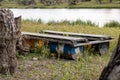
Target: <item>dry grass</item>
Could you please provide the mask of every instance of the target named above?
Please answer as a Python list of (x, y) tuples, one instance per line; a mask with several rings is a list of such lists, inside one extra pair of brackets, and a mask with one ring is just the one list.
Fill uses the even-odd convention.
[(88, 56), (87, 59), (83, 58), (80, 59), (82, 60), (76, 61), (67, 60), (59, 59), (61, 60), (53, 59), (41, 59), (37, 61), (32, 61), (31, 59), (27, 60), (23, 59), (25, 60), (18, 60), (18, 66), (16, 72), (17, 73), (13, 76), (8, 75), (7, 77), (5, 76), (1, 76), (0, 80), (97, 80), (99, 77), (101, 71), (107, 62), (108, 58), (107, 54), (106, 56)]

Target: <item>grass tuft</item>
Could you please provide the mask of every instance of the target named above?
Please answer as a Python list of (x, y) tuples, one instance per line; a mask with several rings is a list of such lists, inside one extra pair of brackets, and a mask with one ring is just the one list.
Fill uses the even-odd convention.
[(103, 26), (106, 27), (112, 27), (116, 28), (116, 27), (120, 28), (120, 23), (115, 21), (112, 21), (107, 23)]
[[(87, 21), (83, 21), (79, 19), (75, 21), (62, 20), (64, 21), (50, 21), (46, 24), (49, 25), (71, 25), (72, 26), (77, 25), (86, 26), (97, 27), (99, 26), (94, 23), (88, 20)], [(23, 21), (28, 22), (32, 22), (44, 24), (46, 23), (42, 23), (44, 22), (40, 19), (36, 20), (31, 20), (27, 19)]]

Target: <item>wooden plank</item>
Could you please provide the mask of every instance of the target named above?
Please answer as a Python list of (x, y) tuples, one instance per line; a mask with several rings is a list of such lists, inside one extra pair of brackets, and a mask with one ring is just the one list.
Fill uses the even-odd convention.
[(66, 41), (54, 39), (43, 38), (37, 37), (32, 37), (31, 35), (30, 39), (37, 39), (49, 41), (60, 43), (68, 44), (74, 46), (74, 44), (70, 41)]
[(22, 32), (22, 35), (34, 36), (35, 37), (48, 38), (59, 39), (64, 40), (77, 41), (86, 41), (86, 39), (84, 38), (78, 38), (67, 36), (54, 35), (46, 34), (33, 33), (29, 32)]
[(79, 43), (75, 45), (74, 46), (74, 47), (81, 46), (93, 44), (91, 45), (96, 44), (104, 43), (112, 41), (113, 40), (106, 40), (104, 41), (92, 41), (84, 43)]
[(87, 39), (83, 38), (78, 38), (66, 36), (55, 35), (47, 34), (31, 33), (32, 32), (22, 32), (22, 35), (28, 36), (28, 39), (34, 39), (47, 40), (53, 42), (61, 43), (65, 44), (69, 44), (69, 45), (73, 46), (80, 43), (84, 43), (88, 41)]
[[(100, 39), (101, 40), (108, 39), (112, 39), (112, 37), (110, 36), (99, 35), (89, 34), (83, 34), (77, 33), (65, 32), (53, 31), (47, 30), (43, 30), (44, 33), (53, 34), (62, 35), (66, 35), (78, 37), (85, 37), (92, 40), (96, 40)], [(97, 38), (99, 39), (96, 39)]]

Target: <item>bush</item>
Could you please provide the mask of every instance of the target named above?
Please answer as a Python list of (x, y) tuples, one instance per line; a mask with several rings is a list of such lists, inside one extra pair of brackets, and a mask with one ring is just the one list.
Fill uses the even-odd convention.
[(78, 19), (78, 20), (71, 22), (72, 25), (80, 25), (87, 26), (85, 25), (89, 26), (93, 26), (95, 27), (99, 26), (95, 24), (88, 20), (89, 21), (83, 21)]
[(76, 5), (78, 2), (78, 0), (69, 0), (69, 5)]
[(27, 5), (35, 5), (36, 4), (35, 0), (18, 0), (17, 2), (18, 4)]
[(107, 23), (103, 26), (106, 27), (119, 27), (120, 29), (120, 23), (115, 21), (112, 21)]
[(40, 0), (40, 4), (41, 3), (45, 5), (48, 6), (60, 4), (63, 2), (60, 0)]

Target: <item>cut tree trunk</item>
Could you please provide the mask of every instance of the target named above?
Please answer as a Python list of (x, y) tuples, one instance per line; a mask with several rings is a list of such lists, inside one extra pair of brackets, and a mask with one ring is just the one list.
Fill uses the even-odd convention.
[(23, 55), (27, 54), (30, 50), (29, 51), (30, 47), (27, 43), (26, 40), (26, 36), (21, 35), (21, 33), (20, 29), (22, 24), (21, 21), (21, 16), (17, 17), (15, 19), (16, 28), (17, 34), (17, 38), (16, 49), (18, 53)]
[(108, 64), (107, 67), (104, 68), (99, 79), (100, 80), (120, 80), (120, 35), (119, 37), (117, 46), (114, 51)]
[(15, 71), (17, 65), (16, 52), (16, 43), (18, 39), (18, 35), (20, 31), (20, 27), (22, 26), (19, 25), (19, 21), (16, 19), (14, 19), (14, 15), (13, 15), (12, 11), (4, 9), (0, 9), (0, 73), (3, 74), (10, 74), (12, 75)]

